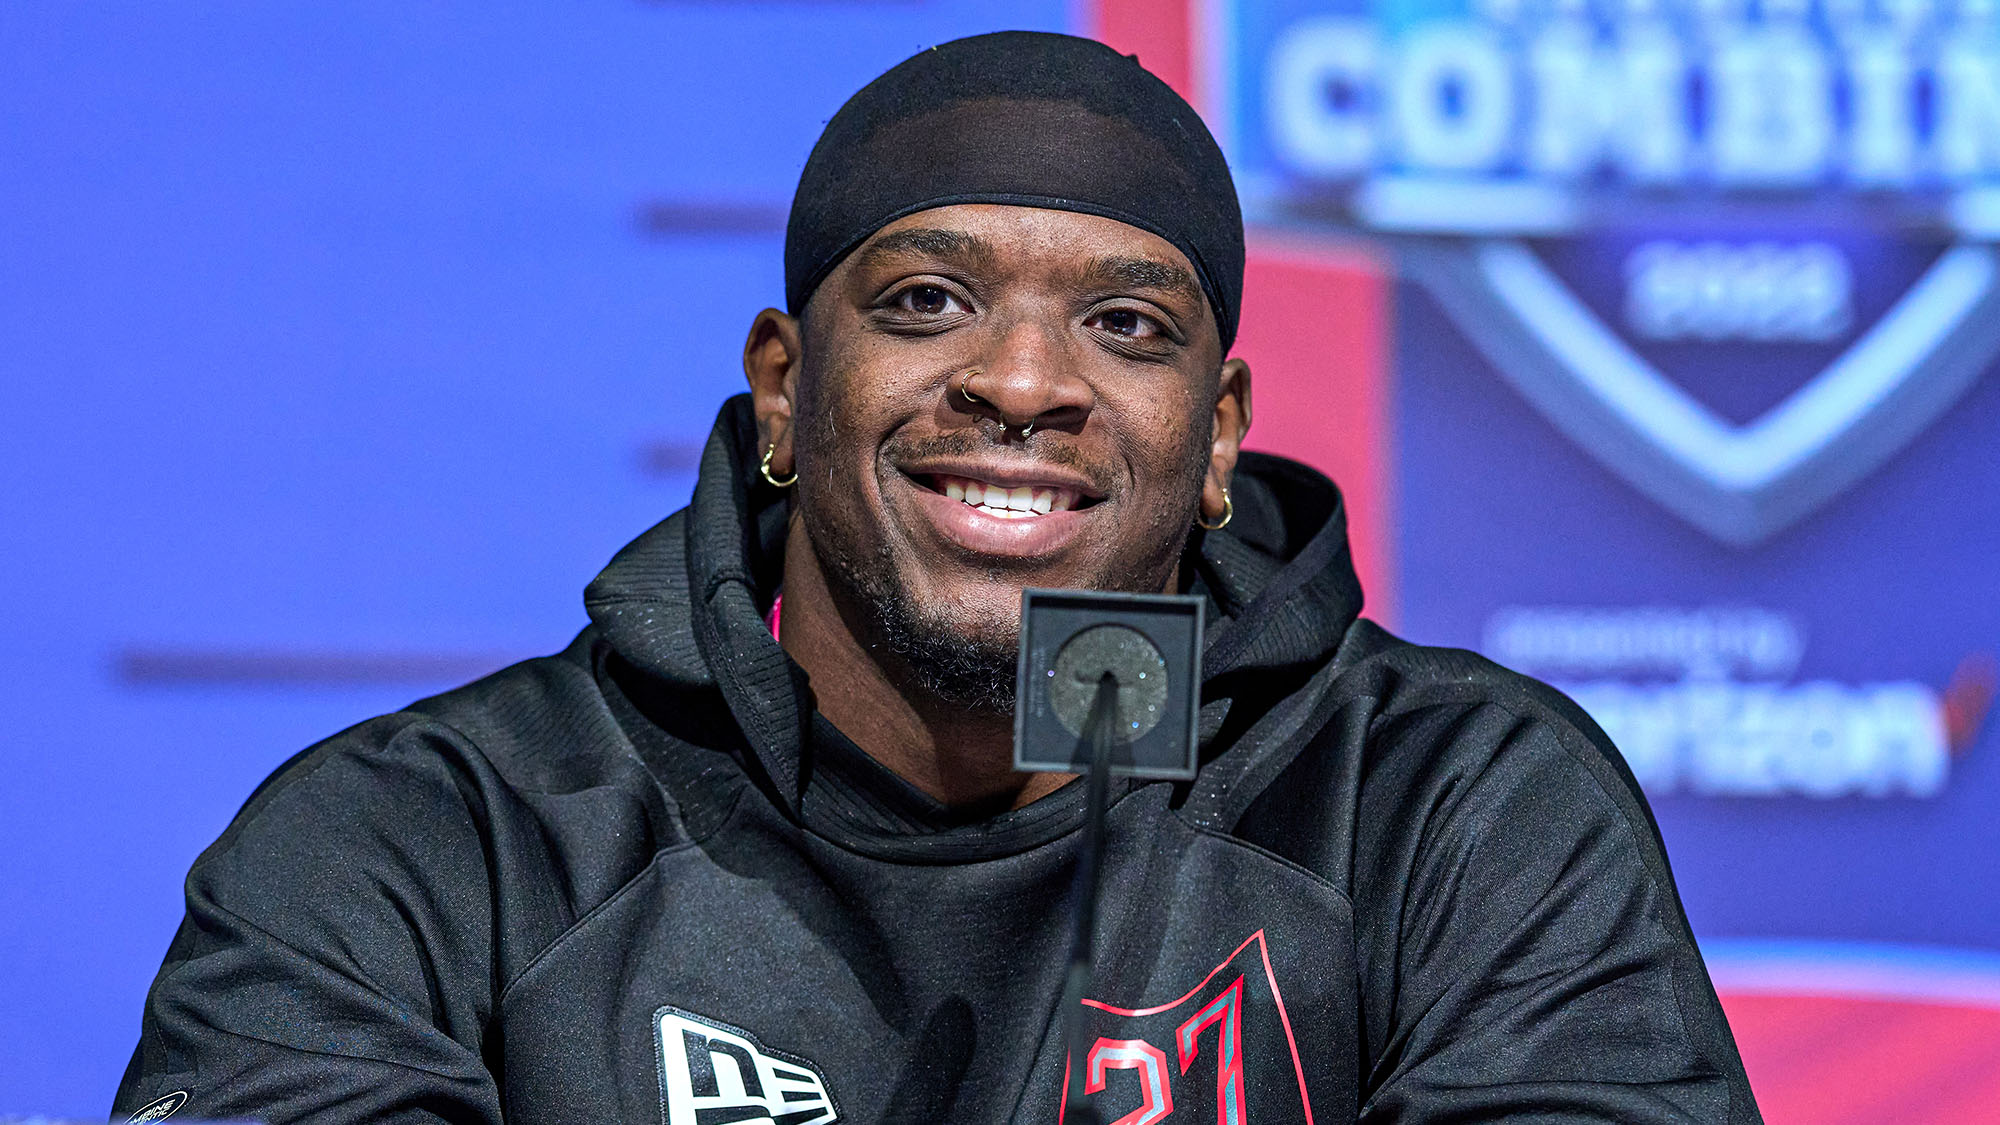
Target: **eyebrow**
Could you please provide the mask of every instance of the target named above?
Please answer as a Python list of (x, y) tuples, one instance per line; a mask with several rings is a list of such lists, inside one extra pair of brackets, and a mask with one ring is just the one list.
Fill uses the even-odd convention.
[(975, 236), (962, 231), (934, 228), (905, 228), (883, 234), (869, 242), (857, 256), (859, 265), (868, 266), (883, 258), (898, 256), (919, 256), (979, 263), (991, 257), (992, 249), (987, 243)]
[(1149, 258), (1119, 257), (1107, 257), (1094, 260), (1083, 275), (1089, 280), (1124, 287), (1170, 292), (1192, 299), (1204, 298), (1204, 293), (1188, 270), (1172, 264)]
[[(912, 227), (888, 232), (873, 239), (856, 254), (857, 264), (865, 268), (891, 257), (916, 256), (981, 265), (995, 257), (992, 245), (971, 233), (953, 229)], [(1175, 294), (1191, 300), (1205, 300), (1205, 294), (1190, 271), (1176, 265), (1145, 257), (1110, 256), (1093, 259), (1080, 274), (1085, 282), (1111, 288), (1148, 289)]]

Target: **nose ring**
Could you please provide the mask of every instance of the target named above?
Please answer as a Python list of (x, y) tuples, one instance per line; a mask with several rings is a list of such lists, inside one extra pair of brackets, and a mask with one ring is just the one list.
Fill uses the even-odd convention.
[[(982, 373), (982, 369), (974, 368), (965, 372), (956, 388), (968, 406), (989, 405), (988, 400), (971, 392), (969, 388), (970, 380), (975, 376)], [(1020, 440), (1026, 440), (1036, 427), (1036, 420), (1032, 418), (1018, 427), (1008, 422), (1003, 416), (1000, 420), (1004, 429), (1012, 430), (1018, 428)]]

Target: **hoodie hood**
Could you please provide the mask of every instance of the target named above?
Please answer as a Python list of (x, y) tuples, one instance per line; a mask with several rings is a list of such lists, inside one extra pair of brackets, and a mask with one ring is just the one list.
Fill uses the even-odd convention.
[[(805, 785), (800, 753), (811, 716), (805, 675), (774, 639), (764, 621), (781, 573), (789, 495), (763, 485), (757, 474), (757, 438), (748, 394), (725, 402), (704, 450), (691, 503), (622, 549), (584, 592), (590, 618), (607, 643), (626, 663), (678, 690), (720, 691), (775, 795), (795, 810)], [(1362, 608), (1362, 593), (1353, 570), (1341, 494), (1325, 476), (1301, 464), (1271, 455), (1244, 453), (1231, 486), (1235, 515), (1226, 531), (1192, 533), (1186, 559), (1220, 612), (1210, 618), (1203, 664), (1205, 717), (1256, 694), (1288, 690), (1331, 659)], [(1203, 738), (1212, 739), (1215, 723), (1204, 721)]]

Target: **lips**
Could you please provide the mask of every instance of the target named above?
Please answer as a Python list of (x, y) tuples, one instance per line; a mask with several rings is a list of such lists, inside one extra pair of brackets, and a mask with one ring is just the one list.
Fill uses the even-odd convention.
[(1064, 548), (1090, 519), (1092, 509), (1102, 497), (1087, 482), (1064, 470), (1023, 465), (991, 466), (963, 463), (903, 472), (911, 487), (907, 493), (944, 541), (963, 551), (997, 561), (1005, 559), (1027, 560), (1051, 555)]

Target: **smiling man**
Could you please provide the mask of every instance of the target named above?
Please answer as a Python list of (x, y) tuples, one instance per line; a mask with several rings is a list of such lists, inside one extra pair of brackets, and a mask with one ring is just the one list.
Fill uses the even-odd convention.
[(773, 473), (797, 474), (797, 498), (784, 552), (783, 644), (812, 678), (819, 711), (841, 730), (867, 731), (866, 752), (929, 794), (959, 809), (1027, 802), (1061, 779), (1011, 772), (1013, 698), (1020, 592), (1024, 585), (1173, 593), (1182, 586), (1181, 552), (1196, 519), (1229, 513), (1228, 483), (1249, 417), (1249, 374), (1240, 360), (1223, 361), (1217, 323), (1187, 255), (1159, 235), (1107, 217), (1047, 207), (966, 203), (923, 210), (883, 225), (816, 285), (801, 320), (768, 310), (755, 321), (746, 357), (761, 442)]
[[(829, 124), (802, 177), (786, 239), (787, 309), (757, 315), (744, 354), (751, 392), (722, 408), (691, 504), (625, 549), (586, 591), (591, 624), (568, 649), (339, 734), (280, 769), (190, 874), (187, 917), (152, 992), (119, 1113), (310, 1122), (1063, 1122), (1072, 1074), (1099, 1122), (1461, 1121), (1746, 1122), (1757, 1112), (1680, 908), (1651, 817), (1615, 750), (1566, 699), (1466, 653), (1409, 646), (1363, 620), (1334, 486), (1301, 465), (1238, 451), (1251, 419), (1251, 373), (1228, 355), (1241, 305), (1243, 230), (1226, 164), (1194, 112), (1135, 62), (1082, 39), (1011, 32), (949, 43), (908, 60), (857, 94)], [(1083, 787), (1009, 766), (1022, 587), (1195, 593), (1208, 604), (1197, 779), (1119, 786), (1109, 815), (1085, 1058), (1068, 1067), (1060, 1006)]]

